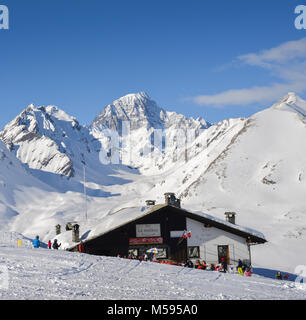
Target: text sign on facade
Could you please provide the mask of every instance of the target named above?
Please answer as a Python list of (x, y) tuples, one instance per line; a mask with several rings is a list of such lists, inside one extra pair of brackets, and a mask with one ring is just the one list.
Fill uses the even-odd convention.
[(130, 238), (129, 240), (129, 244), (132, 245), (149, 244), (162, 244), (163, 242), (163, 238), (161, 237), (148, 237), (144, 238)]
[(178, 238), (182, 237), (182, 236), (184, 232), (184, 230), (180, 231), (170, 231), (170, 237), (173, 238)]
[(136, 227), (136, 237), (160, 237), (161, 235), (160, 228), (160, 224), (137, 224)]

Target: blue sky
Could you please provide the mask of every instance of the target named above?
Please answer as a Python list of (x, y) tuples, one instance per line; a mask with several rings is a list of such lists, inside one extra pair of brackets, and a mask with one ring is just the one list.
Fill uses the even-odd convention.
[(208, 1), (200, 0), (179, 1), (99, 0), (80, 1), (76, 0), (0, 0), (0, 4), (9, 7), (9, 30), (0, 30), (0, 63), (1, 67), (0, 88), (0, 124), (1, 128), (31, 103), (38, 105), (55, 104), (78, 119), (83, 124), (90, 124), (103, 107), (125, 94), (142, 91), (146, 92), (163, 108), (195, 117), (201, 116), (212, 123), (231, 117), (247, 117), (276, 101), (289, 91), (295, 91), (306, 99), (306, 71), (305, 29), (297, 30), (294, 25), (295, 16), (294, 9), (302, 1), (286, 0), (253, 1), (237, 0)]

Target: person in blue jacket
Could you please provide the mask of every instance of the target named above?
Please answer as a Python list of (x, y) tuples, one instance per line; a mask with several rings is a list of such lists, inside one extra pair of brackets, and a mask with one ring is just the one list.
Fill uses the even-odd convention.
[(34, 248), (39, 248), (40, 247), (40, 243), (39, 236), (35, 236), (37, 237), (33, 240), (32, 244), (33, 243)]

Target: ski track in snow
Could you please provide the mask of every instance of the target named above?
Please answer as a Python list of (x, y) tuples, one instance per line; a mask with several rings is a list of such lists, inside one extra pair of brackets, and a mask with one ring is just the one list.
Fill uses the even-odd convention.
[(162, 300), (167, 299), (171, 300), (236, 299), (306, 299), (306, 291), (296, 288), (294, 282), (282, 281), (266, 278), (255, 275), (249, 278), (234, 274), (223, 274), (216, 272), (199, 270), (147, 262), (142, 262), (113, 257), (106, 257), (44, 249), (18, 248), (3, 246), (0, 249), (0, 265), (4, 265), (8, 268), (9, 280), (9, 290), (0, 288), (0, 299), (57, 299), (94, 299), (123, 300), (127, 299), (136, 300)]

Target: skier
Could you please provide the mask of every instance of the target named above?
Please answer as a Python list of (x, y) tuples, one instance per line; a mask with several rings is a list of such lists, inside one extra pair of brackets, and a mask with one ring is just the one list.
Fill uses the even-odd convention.
[(197, 259), (195, 263), (194, 268), (199, 269), (200, 269), (201, 265), (200, 262), (201, 261)]
[(238, 264), (236, 268), (239, 274), (242, 275), (244, 274), (243, 268), (243, 264), (241, 260), (242, 259), (238, 259)]
[(51, 240), (49, 240), (47, 246), (48, 244), (48, 249), (51, 249)]
[(278, 271), (275, 277), (277, 278), (275, 279), (282, 280), (283, 279), (282, 275), (280, 271)]
[(202, 260), (201, 267), (201, 269), (206, 270), (207, 266), (206, 261), (204, 260)]
[(79, 252), (82, 253), (84, 252), (84, 246), (82, 241), (81, 241), (78, 247)]
[(241, 259), (238, 259), (238, 264), (236, 268), (238, 271), (238, 268), (242, 268), (243, 265)]
[(39, 236), (35, 236), (37, 237), (33, 240), (32, 244), (33, 242), (33, 247), (35, 248), (39, 248), (40, 247), (40, 243)]
[(184, 267), (193, 268), (193, 264), (191, 260), (188, 260), (184, 266)]
[(149, 254), (148, 258), (151, 263), (153, 260), (153, 255), (155, 255), (151, 252), (149, 252)]
[(54, 250), (55, 249), (58, 250), (58, 249), (61, 245), (62, 244), (58, 244), (57, 239), (55, 239), (52, 246)]
[(252, 274), (252, 273), (250, 268), (247, 268), (244, 274), (246, 276), (251, 276)]
[(221, 261), (221, 265), (224, 273), (226, 273), (227, 269), (227, 263), (224, 257), (222, 257)]

